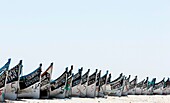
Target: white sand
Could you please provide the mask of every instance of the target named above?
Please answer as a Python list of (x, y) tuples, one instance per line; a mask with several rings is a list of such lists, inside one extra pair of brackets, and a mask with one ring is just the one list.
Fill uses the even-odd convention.
[(170, 103), (170, 95), (161, 96), (155, 95), (153, 96), (134, 96), (120, 97), (116, 97), (110, 96), (106, 98), (97, 98), (93, 99), (89, 98), (80, 98), (64, 99), (54, 99), (44, 100), (28, 99), (23, 99), (20, 101), (11, 101), (7, 100), (6, 99), (7, 103)]

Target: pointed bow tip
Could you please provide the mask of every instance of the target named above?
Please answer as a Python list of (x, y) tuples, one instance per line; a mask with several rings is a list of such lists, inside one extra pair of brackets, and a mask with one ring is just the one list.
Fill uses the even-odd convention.
[(42, 67), (42, 63), (40, 63), (40, 67)]

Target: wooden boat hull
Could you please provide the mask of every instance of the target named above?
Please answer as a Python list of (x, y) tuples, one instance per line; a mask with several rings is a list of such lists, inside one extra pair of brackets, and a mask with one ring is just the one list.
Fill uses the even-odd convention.
[(132, 90), (131, 88), (128, 92), (128, 95), (135, 95), (136, 91), (136, 89), (134, 87)]
[(19, 77), (21, 73), (22, 65), (22, 60), (20, 60), (19, 64), (9, 70), (8, 71), (6, 86), (4, 87), (6, 87), (5, 92), (5, 98), (11, 100), (16, 100), (18, 95), (19, 85)]
[(4, 102), (5, 100), (5, 91), (6, 83), (7, 75), (6, 77), (6, 72), (2, 72), (0, 76), (0, 102)]
[(0, 68), (0, 102), (5, 102), (5, 91), (7, 76), (8, 72), (7, 71), (9, 67), (11, 59), (8, 59), (8, 61), (4, 66)]
[(157, 83), (155, 83), (153, 90), (153, 94), (160, 95), (164, 94), (163, 93), (164, 88), (165, 84), (165, 80), (164, 82), (165, 77), (163, 80)]
[(87, 87), (87, 97), (91, 98), (95, 98), (96, 96), (96, 83), (94, 83), (88, 86)]
[(50, 96), (50, 84), (46, 85), (40, 88), (40, 97), (43, 98), (49, 98)]
[(99, 86), (96, 86), (96, 97), (99, 97)]
[(51, 63), (51, 64), (43, 74), (41, 74), (41, 82), (40, 95), (41, 98), (49, 98), (50, 96), (50, 84), (51, 78), (53, 67), (53, 63)]
[(41, 70), (42, 64), (40, 64), (39, 68), (38, 68), (29, 74), (21, 77), (20, 76), (19, 85), (18, 98), (31, 98), (38, 99), (40, 98), (40, 94), (41, 78)]
[(80, 88), (81, 94), (80, 92), (80, 97), (86, 97), (87, 95), (87, 87), (89, 76), (90, 69), (88, 69), (88, 70), (81, 78), (81, 83)]
[(121, 97), (122, 95), (122, 93), (123, 87), (122, 87), (118, 89), (107, 90), (109, 96), (117, 96)]
[(17, 81), (16, 81), (12, 83), (6, 84), (5, 93), (5, 97), (6, 99), (15, 100), (17, 99), (17, 95), (18, 87), (19, 82)]
[(152, 95), (153, 93), (153, 87), (151, 87), (148, 89), (146, 88), (142, 90), (142, 95)]
[(80, 85), (80, 97), (86, 97), (87, 95), (87, 82), (86, 84)]
[(142, 93), (142, 88), (136, 87), (135, 90), (135, 95), (141, 95)]
[(127, 96), (128, 95), (129, 87), (128, 85), (124, 86), (123, 87), (122, 96)]
[(61, 98), (62, 99), (66, 97), (66, 90), (65, 89), (61, 87), (61, 88), (56, 89), (52, 91), (50, 91), (50, 97), (55, 98)]
[(28, 98), (39, 99), (40, 97), (40, 82), (38, 82), (32, 85), (27, 88), (20, 90), (19, 90), (18, 94), (18, 98)]
[(111, 96), (117, 96), (121, 97), (122, 96), (123, 86), (115, 89), (111, 89), (111, 87), (109, 83), (108, 85), (107, 83), (106, 88), (105, 94)]
[(164, 94), (163, 93), (163, 87), (162, 87), (160, 88), (159, 88), (155, 90), (153, 90), (153, 94), (160, 95)]
[(0, 88), (0, 102), (4, 102), (5, 100), (5, 87), (1, 87), (3, 88)]
[(166, 87), (164, 88), (163, 89), (163, 94), (165, 95), (169, 95), (170, 93), (170, 87)]
[(124, 81), (123, 86), (122, 96), (127, 96), (128, 94), (130, 83), (129, 84), (130, 75), (127, 79), (126, 76), (123, 81)]
[(80, 88), (81, 84), (79, 84), (73, 87), (72, 88), (72, 94), (71, 92), (72, 97), (80, 97), (81, 91), (80, 92), (81, 89)]
[(99, 97), (104, 97), (105, 96), (106, 88), (106, 83), (105, 85), (101, 86), (100, 87), (98, 94)]
[[(122, 96), (122, 94), (124, 87), (124, 77), (122, 72), (119, 77), (113, 81), (106, 85), (106, 93), (107, 91), (108, 95), (113, 96), (120, 96), (118, 97)], [(109, 85), (111, 86), (108, 86)]]
[(109, 95), (109, 91), (111, 91), (111, 87), (110, 84), (106, 84), (106, 88), (105, 93), (107, 95)]

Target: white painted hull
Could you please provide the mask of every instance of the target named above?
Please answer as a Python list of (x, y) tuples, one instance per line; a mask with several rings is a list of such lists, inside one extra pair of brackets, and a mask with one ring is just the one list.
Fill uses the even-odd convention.
[(137, 95), (141, 95), (142, 93), (142, 88), (140, 88), (136, 87), (135, 90), (135, 94)]
[(110, 94), (107, 92), (111, 90), (111, 88), (110, 84), (106, 84), (106, 89), (105, 94), (108, 95)]
[(40, 82), (38, 82), (36, 83), (31, 86), (29, 86), (29, 87), (22, 90), (19, 90), (18, 95), (19, 98), (30, 98), (39, 99), (40, 97)]
[(148, 88), (150, 89), (145, 88), (144, 90), (143, 88), (142, 94), (145, 95), (152, 95), (153, 93), (153, 87)]
[(170, 94), (170, 87), (165, 87), (163, 90), (163, 94), (166, 95)]
[(128, 92), (128, 95), (135, 95), (136, 91), (136, 89), (134, 87), (132, 90), (131, 88)]
[(87, 87), (87, 97), (94, 98), (96, 97), (96, 83), (92, 84), (88, 86)]
[(129, 79), (124, 79), (123, 83), (123, 87), (122, 96), (127, 96), (128, 94), (129, 88), (130, 82), (129, 84)]
[(96, 97), (99, 97), (99, 86), (96, 86)]
[(61, 88), (56, 89), (52, 91), (50, 91), (50, 97), (55, 98), (65, 98), (66, 96), (66, 90), (65, 89), (60, 87)]
[(160, 88), (159, 88), (155, 90), (153, 90), (153, 93), (158, 95), (162, 95), (163, 93), (163, 87), (162, 87)]
[(17, 91), (19, 83), (18, 81), (14, 81), (16, 82), (6, 84), (5, 93), (5, 99), (14, 100), (18, 99), (17, 98)]
[(123, 87), (122, 96), (127, 96), (128, 94), (128, 92), (129, 86), (125, 86)]
[(148, 90), (148, 95), (153, 95), (153, 87), (150, 87)]
[(142, 95), (147, 95), (149, 93), (147, 89), (143, 89), (142, 91)]
[(121, 97), (122, 95), (122, 89), (112, 89), (114, 90), (109, 90), (107, 91), (109, 96), (117, 96)]
[(87, 95), (87, 82), (86, 84), (80, 85), (80, 89), (81, 93), (80, 92), (80, 97), (86, 97)]
[(81, 94), (80, 87), (81, 84), (79, 84), (73, 87), (72, 88), (72, 95), (70, 96), (75, 97), (80, 97), (80, 92)]
[(111, 91), (111, 87), (108, 83), (106, 86), (106, 92), (105, 93), (110, 96), (117, 96), (121, 97), (122, 96), (123, 86), (119, 88), (115, 89), (112, 89)]
[(98, 93), (99, 98), (100, 97), (104, 97), (105, 96), (106, 88), (106, 84), (100, 87), (100, 91)]
[(3, 88), (0, 88), (0, 102), (4, 102), (5, 100), (5, 87), (1, 87)]

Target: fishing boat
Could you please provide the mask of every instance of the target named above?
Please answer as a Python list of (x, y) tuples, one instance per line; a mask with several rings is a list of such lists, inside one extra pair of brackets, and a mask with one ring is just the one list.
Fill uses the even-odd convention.
[(163, 93), (165, 95), (166, 95), (170, 94), (170, 79), (168, 78), (165, 82), (164, 84)]
[(99, 83), (100, 83), (99, 86), (99, 90), (98, 95), (99, 97), (103, 97), (107, 94), (105, 94), (106, 90), (107, 79), (108, 71), (106, 71), (106, 74), (100, 78)]
[(4, 102), (5, 100), (5, 89), (7, 78), (7, 74), (6, 76), (7, 72), (8, 68), (9, 70), (9, 64), (10, 66), (11, 59), (8, 59), (8, 61), (4, 66), (0, 68), (0, 102)]
[(97, 71), (98, 71), (96, 68), (96, 70), (93, 74), (89, 76), (89, 78), (87, 86), (87, 97), (91, 98), (95, 98), (96, 96), (96, 85)]
[(5, 99), (14, 100), (18, 99), (17, 98), (19, 85), (19, 79), (23, 65), (22, 67), (22, 60), (20, 60), (19, 64), (18, 64), (14, 67), (12, 69), (8, 70), (7, 79), (5, 90)]
[(68, 66), (65, 70), (65, 71), (60, 77), (55, 80), (54, 80), (51, 82), (50, 83), (51, 88), (50, 95), (51, 98), (65, 98), (66, 96), (66, 92), (65, 88), (67, 80), (67, 78)]
[(152, 95), (153, 93), (153, 89), (155, 84), (156, 78), (153, 78), (151, 82), (148, 81), (148, 78), (147, 78), (143, 86), (143, 89), (142, 94), (145, 95)]
[(145, 79), (141, 81), (142, 82), (137, 83), (135, 90), (135, 95), (141, 95), (143, 90), (143, 86), (145, 81)]
[(110, 86), (111, 80), (111, 73), (110, 73), (107, 79), (106, 84), (106, 88), (105, 95), (108, 95), (109, 94), (107, 90), (111, 90), (111, 84)]
[(47, 68), (45, 72), (41, 74), (41, 79), (40, 92), (40, 98), (49, 98), (50, 94), (50, 84), (52, 73), (53, 68), (53, 64), (52, 62), (48, 68)]
[(87, 83), (88, 79), (89, 75), (88, 77), (90, 70), (89, 68), (88, 70), (81, 78), (80, 92), (80, 97), (86, 97), (87, 95)]
[(147, 95), (148, 93), (148, 81), (149, 77), (148, 76), (143, 84), (142, 91), (141, 95), (142, 94), (143, 95)]
[(128, 95), (129, 87), (130, 83), (129, 82), (131, 75), (128, 76), (130, 77), (125, 77), (123, 83), (124, 81), (123, 86), (122, 96), (127, 96)]
[(100, 85), (100, 81), (101, 71), (101, 69), (97, 75), (96, 84), (96, 97), (99, 97)]
[[(54, 80), (50, 83), (51, 88), (50, 93), (50, 97), (53, 98), (65, 98), (66, 97), (68, 92), (69, 92), (69, 85), (67, 83), (68, 76), (70, 75), (71, 77), (71, 72), (70, 74), (69, 74), (68, 69), (68, 66), (65, 70), (65, 71), (61, 76)], [(74, 66), (71, 66), (71, 70), (70, 70), (72, 73), (73, 67)]]
[(72, 94), (72, 82), (74, 74), (72, 73), (73, 68), (73, 66), (71, 67), (72, 69), (70, 69), (70, 70), (67, 74), (67, 83), (65, 88), (66, 90), (66, 98), (71, 98)]
[(163, 93), (164, 86), (165, 80), (165, 78), (162, 79), (164, 80), (159, 81), (161, 82), (155, 83), (153, 90), (153, 94), (160, 95), (164, 94)]
[(122, 94), (123, 88), (124, 76), (122, 72), (119, 77), (113, 81), (109, 83), (111, 87), (110, 89), (106, 90), (108, 94), (108, 95), (113, 96), (119, 96), (119, 98)]
[(135, 76), (135, 77), (131, 82), (130, 80), (129, 88), (128, 95), (135, 95), (136, 91), (137, 80), (137, 76)]
[(21, 77), (20, 76), (19, 85), (18, 98), (30, 98), (39, 99), (40, 97), (40, 91), (41, 75), (41, 70), (42, 64), (40, 64), (40, 66), (35, 70), (29, 74)]
[(80, 97), (81, 93), (80, 89), (81, 83), (81, 79), (83, 68), (82, 68), (78, 70), (78, 74), (77, 72), (73, 77), (72, 84), (72, 97)]

